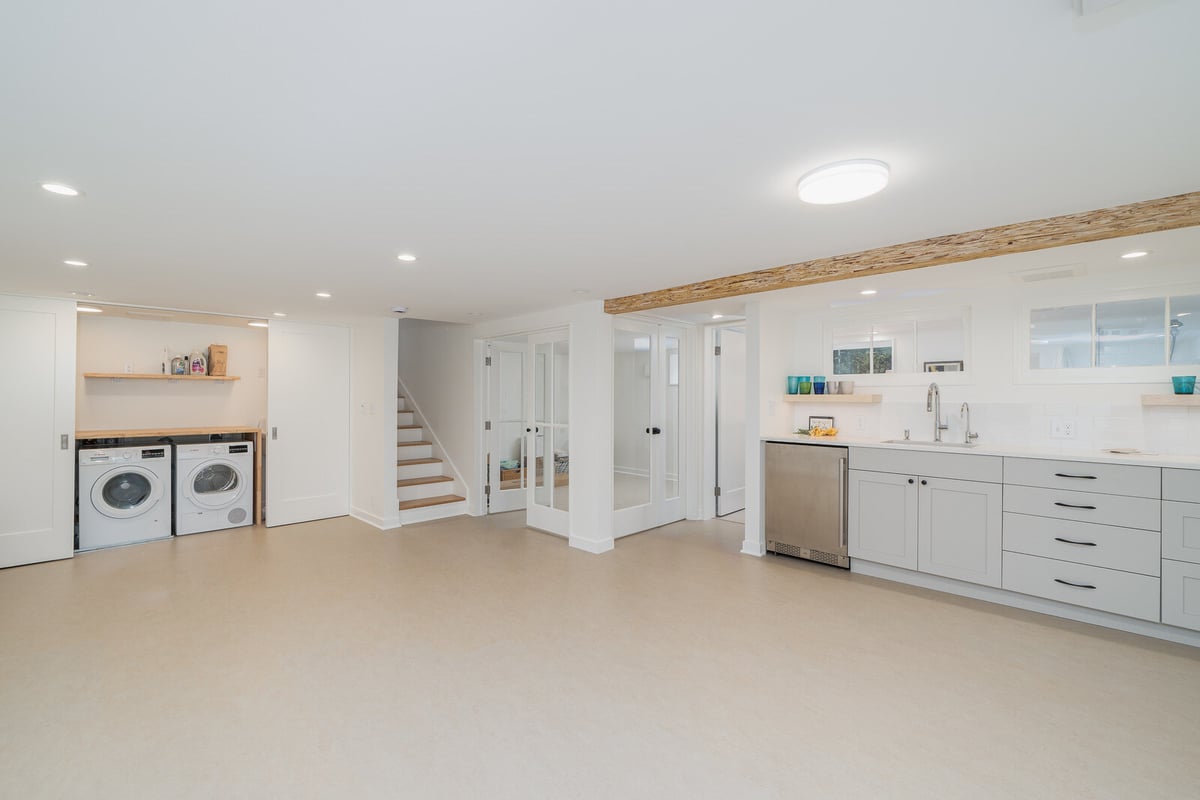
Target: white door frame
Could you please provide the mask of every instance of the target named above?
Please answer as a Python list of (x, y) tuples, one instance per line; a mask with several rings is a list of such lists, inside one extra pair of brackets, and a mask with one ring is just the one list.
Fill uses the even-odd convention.
[[(666, 393), (671, 365), (668, 360), (665, 339), (673, 335), (678, 341), (680, 350), (675, 365), (678, 389), (677, 451), (676, 496), (667, 498), (666, 453), (666, 438), (663, 434), (645, 433), (650, 441), (649, 483), (650, 487), (649, 503), (613, 510), (614, 539), (684, 519), (686, 515), (688, 490), (688, 445), (692, 432), (689, 422), (689, 388), (691, 384), (689, 346), (691, 340), (685, 327), (675, 323), (623, 318), (618, 318), (614, 323), (614, 328), (644, 335), (650, 337), (650, 430), (665, 428)], [(614, 421), (614, 446), (617, 433)], [(618, 389), (614, 378), (614, 392)]]
[[(537, 474), (538, 440), (546, 441), (540, 428), (547, 428), (553, 433), (563, 430), (570, 434), (569, 400), (567, 404), (567, 422), (558, 424), (553, 387), (547, 395), (543, 411), (550, 421), (536, 419), (537, 375), (536, 353), (538, 345), (557, 342), (566, 342), (568, 347), (568, 365), (570, 357), (570, 328), (559, 328), (529, 336), (525, 368), (526, 382), (526, 452), (529, 463), (535, 465), (530, 471), (531, 478), (527, 482), (526, 525), (567, 538), (570, 533), (570, 509), (560, 509), (537, 501)], [(555, 478), (556, 472), (554, 438), (552, 434), (549, 447), (543, 446), (542, 481), (548, 481), (551, 500), (556, 496)], [(557, 367), (552, 359), (546, 366), (552, 377)], [(570, 371), (568, 366), (568, 388)]]
[[(498, 456), (500, 431), (503, 420), (499, 419), (499, 396), (501, 389), (498, 373), (502, 353), (519, 354), (521, 359), (521, 389), (523, 398), (527, 391), (526, 368), (528, 357), (528, 342), (513, 342), (511, 336), (504, 339), (490, 339), (485, 341), (488, 362), (484, 372), (486, 388), (484, 451), (484, 481), (485, 509), (487, 513), (499, 513), (525, 509), (527, 505), (527, 436), (521, 435), (522, 484), (519, 488), (501, 489), (500, 469)], [(523, 428), (527, 419), (525, 405), (522, 401), (519, 422)]]
[[(713, 496), (714, 516), (722, 516), (745, 509), (745, 473), (744, 454), (745, 424), (745, 331), (742, 325), (729, 324), (714, 327), (712, 334), (713, 344), (706, 351), (712, 365), (713, 391), (712, 415), (706, 421), (713, 447), (713, 469), (710, 487), (720, 487), (722, 492), (720, 497)], [(723, 365), (729, 363), (726, 359), (729, 354), (716, 355), (716, 347), (728, 339), (720, 334), (735, 331), (742, 337), (741, 385), (733, 393), (742, 392), (742, 436), (734, 442), (726, 442), (729, 448), (736, 449), (732, 456), (742, 458), (741, 476), (722, 476), (721, 461), (723, 455), (727, 455), (721, 447), (721, 434), (722, 394), (728, 399), (730, 392), (725, 384), (728, 379), (723, 370)], [(716, 494), (710, 488), (709, 495)]]

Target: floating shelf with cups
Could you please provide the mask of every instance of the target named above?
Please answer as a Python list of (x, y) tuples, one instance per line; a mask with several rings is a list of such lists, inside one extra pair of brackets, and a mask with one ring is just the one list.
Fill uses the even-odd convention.
[(1141, 402), (1142, 406), (1164, 406), (1187, 407), (1200, 407), (1200, 394), (1163, 394), (1159, 395), (1143, 394)]
[(812, 394), (784, 394), (783, 398), (784, 402), (802, 404), (806, 403), (847, 404), (876, 404), (881, 402), (882, 394), (822, 394), (818, 395)]

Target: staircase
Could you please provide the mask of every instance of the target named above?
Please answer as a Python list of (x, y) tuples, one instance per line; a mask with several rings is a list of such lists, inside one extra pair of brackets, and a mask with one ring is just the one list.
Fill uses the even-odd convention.
[(408, 408), (406, 397), (398, 396), (397, 434), (397, 491), (401, 525), (459, 515), (466, 513), (466, 502), (458, 482), (454, 477), (446, 474), (443, 460), (434, 456), (434, 443), (425, 436), (425, 426), (416, 419), (417, 411)]

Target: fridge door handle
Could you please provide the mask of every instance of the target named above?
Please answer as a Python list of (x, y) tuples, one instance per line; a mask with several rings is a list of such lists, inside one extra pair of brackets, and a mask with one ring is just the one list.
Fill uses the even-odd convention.
[(839, 459), (840, 468), (839, 483), (839, 523), (841, 535), (841, 544), (843, 548), (848, 547), (847, 502), (848, 460), (845, 456)]

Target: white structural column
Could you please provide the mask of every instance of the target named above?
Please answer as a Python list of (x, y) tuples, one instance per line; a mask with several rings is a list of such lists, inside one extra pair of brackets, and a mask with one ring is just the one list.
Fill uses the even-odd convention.
[(748, 301), (746, 305), (746, 357), (745, 377), (747, 389), (745, 405), (746, 412), (745, 427), (745, 496), (746, 500), (743, 553), (756, 556), (765, 556), (765, 533), (763, 525), (763, 508), (762, 451), (759, 440), (761, 428), (762, 403), (761, 349), (762, 339), (761, 308), (759, 301)]
[(396, 483), (396, 435), (399, 320), (378, 318), (357, 321), (351, 329), (350, 377), (350, 514), (356, 518), (383, 530), (400, 527)]
[(570, 393), (571, 446), (570, 485), (570, 546), (594, 553), (601, 553), (613, 549), (613, 318), (604, 312), (602, 303), (598, 301), (573, 307), (571, 324)]

